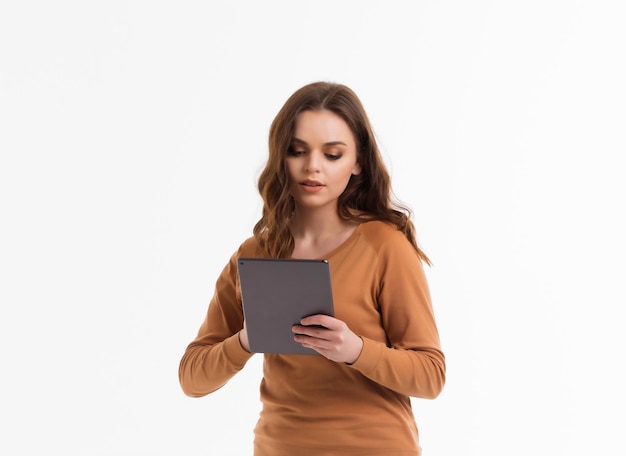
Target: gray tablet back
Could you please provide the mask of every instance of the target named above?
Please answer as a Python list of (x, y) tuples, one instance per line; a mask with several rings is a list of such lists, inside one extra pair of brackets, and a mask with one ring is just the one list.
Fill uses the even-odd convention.
[(325, 260), (242, 258), (238, 260), (238, 271), (242, 296), (244, 314), (251, 352), (264, 353), (297, 354), (318, 354), (314, 350), (303, 347), (293, 340), (292, 326), (299, 323), (300, 319), (306, 316), (317, 314), (334, 315), (329, 263)]

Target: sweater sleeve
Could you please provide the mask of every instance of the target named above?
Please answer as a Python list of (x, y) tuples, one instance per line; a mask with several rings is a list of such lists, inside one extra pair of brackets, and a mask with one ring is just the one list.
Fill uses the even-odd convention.
[(186, 348), (179, 365), (179, 378), (180, 384), (185, 394), (192, 397), (199, 397), (204, 396), (218, 389), (243, 368), (247, 361), (252, 357), (253, 353), (248, 352), (242, 347), (237, 333), (243, 328), (243, 313), (238, 285), (236, 261), (241, 251), (241, 247), (230, 259), (217, 280), (214, 294), (209, 305), (205, 319), (200, 328), (196, 337)]
[(364, 344), (361, 354), (352, 367), (379, 384), (402, 394), (415, 397), (430, 399), (437, 397), (443, 388), (445, 381), (446, 363), (441, 347), (427, 282), (421, 261), (402, 233), (396, 231), (382, 243), (378, 252), (377, 267), (379, 276), (378, 301), (383, 327), (388, 339), (387, 343), (362, 337)]

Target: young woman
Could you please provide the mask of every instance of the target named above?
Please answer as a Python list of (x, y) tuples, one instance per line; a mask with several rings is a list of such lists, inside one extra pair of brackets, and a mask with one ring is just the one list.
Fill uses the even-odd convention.
[(251, 237), (243, 242), (220, 274), (204, 321), (194, 341), (189, 344), (180, 362), (179, 377), (184, 393), (197, 398), (219, 389), (251, 359), (238, 282), (237, 259), (243, 257), (327, 259), (330, 265), (335, 317), (316, 315), (305, 318), (293, 329), (295, 341), (318, 352), (320, 356), (265, 354), (261, 387), (262, 410), (255, 431), (254, 456), (333, 455), (421, 455), (417, 430), (409, 397), (436, 398), (445, 383), (445, 364), (422, 263), (430, 261), (417, 245), (410, 210), (392, 201), (391, 184), (366, 113), (354, 92), (344, 85), (320, 82), (301, 87), (288, 99), (272, 123), (269, 136), (269, 158), (257, 184), (265, 206)]

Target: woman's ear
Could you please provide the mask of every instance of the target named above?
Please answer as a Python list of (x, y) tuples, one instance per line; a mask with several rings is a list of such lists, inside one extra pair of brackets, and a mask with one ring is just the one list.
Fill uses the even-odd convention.
[(357, 162), (354, 167), (352, 171), (352, 175), (359, 175), (362, 171), (361, 165)]

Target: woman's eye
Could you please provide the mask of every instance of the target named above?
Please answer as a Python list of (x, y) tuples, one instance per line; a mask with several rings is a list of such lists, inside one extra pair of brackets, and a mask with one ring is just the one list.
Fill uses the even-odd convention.
[(332, 161), (334, 161), (340, 159), (342, 155), (340, 154), (325, 154), (328, 159)]
[(306, 153), (306, 151), (298, 149), (294, 149), (290, 148), (287, 153), (291, 156), (300, 156)]

